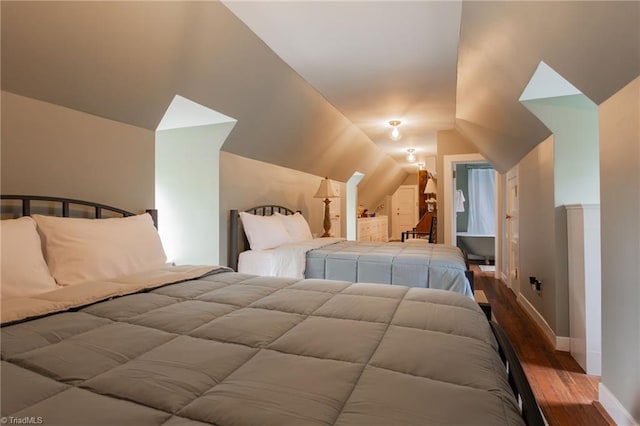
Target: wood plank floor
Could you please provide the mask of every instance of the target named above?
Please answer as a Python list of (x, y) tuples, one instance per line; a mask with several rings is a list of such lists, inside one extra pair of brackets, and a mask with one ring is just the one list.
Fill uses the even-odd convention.
[(551, 426), (578, 425), (592, 426), (603, 425), (616, 425), (597, 401), (599, 377), (587, 376), (568, 352), (561, 352), (554, 349), (538, 326), (519, 305), (513, 292), (501, 282), (493, 278), (493, 272), (481, 272), (477, 265), (470, 265), (475, 273), (475, 285), (477, 290), (483, 290), (491, 305), (494, 317), (502, 326), (511, 340), (520, 359), (535, 395), (546, 419)]

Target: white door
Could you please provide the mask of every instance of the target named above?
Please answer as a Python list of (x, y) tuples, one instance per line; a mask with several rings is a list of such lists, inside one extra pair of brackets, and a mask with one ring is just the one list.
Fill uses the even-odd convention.
[[(340, 214), (341, 208), (341, 198), (332, 198), (329, 206), (331, 223), (331, 228), (330, 232), (332, 237), (341, 237), (341, 218)], [(334, 185), (334, 190), (340, 197), (341, 193), (341, 189), (339, 185)]]
[(507, 241), (507, 286), (512, 289), (516, 295), (519, 293), (519, 237), (518, 194), (518, 179), (517, 168), (507, 173), (507, 194), (506, 219)]
[(401, 185), (393, 196), (393, 217), (392, 222), (393, 238), (399, 240), (401, 239), (401, 233), (407, 230), (411, 230), (417, 225), (418, 219), (418, 213), (417, 204), (418, 200), (417, 185)]

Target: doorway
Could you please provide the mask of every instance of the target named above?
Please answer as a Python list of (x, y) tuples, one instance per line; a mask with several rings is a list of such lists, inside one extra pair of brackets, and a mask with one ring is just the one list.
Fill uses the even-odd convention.
[(402, 232), (413, 229), (416, 225), (418, 221), (418, 210), (417, 206), (418, 200), (418, 185), (401, 185), (392, 197), (392, 239), (400, 240)]
[[(462, 214), (460, 205), (455, 205), (460, 202), (462, 196), (465, 213), (472, 213), (467, 211), (470, 207), (469, 192), (460, 194), (457, 187), (456, 168), (460, 165), (476, 166), (489, 164), (481, 154), (444, 155), (443, 179), (444, 183), (444, 211), (443, 215), (444, 227), (444, 244), (458, 246), (458, 216)], [(476, 249), (482, 251), (479, 255), (481, 260), (492, 258), (497, 266), (501, 264), (501, 254), (498, 249), (500, 239), (498, 214), (501, 197), (498, 187), (497, 171), (490, 169), (493, 179), (491, 184), (495, 194), (495, 199), (492, 199), (493, 207), (490, 219), (492, 223), (486, 224), (486, 216), (483, 220), (485, 224), (479, 227), (480, 231), (476, 234), (494, 233), (492, 237), (481, 236), (475, 240), (470, 240), (470, 244), (477, 244)], [(481, 219), (476, 216), (473, 222)], [(487, 231), (487, 225), (492, 231)], [(494, 273), (498, 276), (498, 270)]]

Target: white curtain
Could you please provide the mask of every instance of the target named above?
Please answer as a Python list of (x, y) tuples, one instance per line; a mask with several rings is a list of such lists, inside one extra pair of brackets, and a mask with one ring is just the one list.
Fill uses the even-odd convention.
[(495, 209), (496, 198), (495, 183), (495, 171), (492, 169), (469, 169), (468, 182), (469, 187), (468, 196), (468, 233), (484, 235), (495, 235), (496, 214)]

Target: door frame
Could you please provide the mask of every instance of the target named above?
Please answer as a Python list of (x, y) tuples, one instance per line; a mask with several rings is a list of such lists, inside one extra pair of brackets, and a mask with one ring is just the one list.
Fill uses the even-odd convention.
[[(518, 165), (508, 171), (505, 177), (505, 227), (504, 231), (505, 251), (506, 255), (505, 264), (506, 277), (504, 279), (505, 284), (518, 296), (520, 293), (520, 277), (518, 277), (519, 263), (519, 200), (519, 180)], [(512, 221), (507, 218), (514, 213), (510, 207), (510, 181), (515, 180), (516, 202), (515, 209), (516, 213), (517, 225), (516, 234), (518, 235), (517, 240), (517, 247), (518, 254), (514, 256), (515, 260), (513, 263), (511, 259), (512, 247), (512, 237), (510, 231)], [(512, 264), (515, 270), (512, 270)]]
[(340, 238), (342, 235), (342, 222), (341, 218), (342, 208), (342, 184), (335, 182), (333, 186), (334, 190), (338, 196), (334, 198), (329, 206), (330, 210), (331, 230), (332, 237)]
[[(455, 188), (453, 173), (457, 164), (478, 163), (490, 163), (485, 157), (478, 153), (468, 154), (447, 155), (443, 156), (444, 163), (442, 180), (444, 185), (443, 191), (444, 205), (443, 217), (444, 227), (444, 244), (456, 246), (456, 213), (453, 207)], [(503, 237), (502, 229), (500, 226), (500, 205), (502, 201), (502, 195), (500, 189), (499, 179), (497, 176), (496, 181), (496, 233), (494, 241), (494, 247), (496, 271), (496, 277), (499, 277), (499, 267), (502, 263), (502, 254), (499, 250), (501, 246), (499, 243)], [(495, 171), (496, 175), (499, 172)]]

